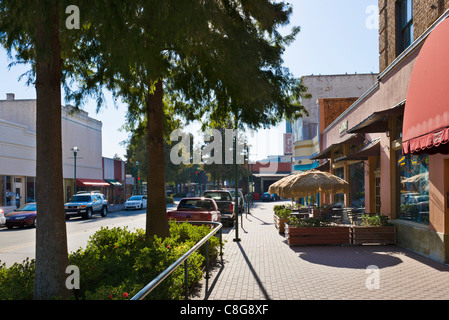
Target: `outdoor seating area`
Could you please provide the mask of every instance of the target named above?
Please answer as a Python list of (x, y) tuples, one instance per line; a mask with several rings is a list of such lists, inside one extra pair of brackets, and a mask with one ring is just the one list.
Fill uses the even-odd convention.
[[(366, 213), (364, 208), (345, 207), (340, 205), (325, 205), (321, 207), (312, 206), (300, 207), (292, 201), (292, 205), (280, 205), (274, 207), (274, 217), (275, 225), (279, 232), (285, 234), (288, 245), (334, 245), (396, 244), (396, 228), (388, 223), (388, 217), (370, 213)], [(325, 193), (329, 194), (347, 192), (348, 183), (342, 179), (329, 173), (315, 170), (310, 170), (290, 175), (271, 185), (269, 189), (269, 193), (277, 193), (282, 197), (291, 199), (309, 196), (314, 196), (318, 193)]]

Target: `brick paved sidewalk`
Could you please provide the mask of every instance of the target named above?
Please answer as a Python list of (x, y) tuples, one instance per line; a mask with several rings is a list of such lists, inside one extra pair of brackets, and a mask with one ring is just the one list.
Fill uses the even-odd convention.
[[(240, 242), (234, 242), (235, 229), (227, 235), (224, 250), (224, 266), (218, 265), (211, 273), (207, 288), (203, 280), (202, 290), (194, 300), (203, 300), (206, 296), (208, 300), (297, 300), (301, 299), (316, 300), (326, 299), (363, 300), (367, 299), (384, 300), (408, 300), (412, 299), (425, 300), (449, 299), (449, 266), (438, 263), (396, 246), (302, 246), (290, 247), (283, 236), (278, 233), (273, 223), (272, 211), (273, 203), (257, 203), (251, 215), (244, 214), (243, 228), (239, 227)], [(379, 269), (379, 288), (369, 290), (366, 284), (376, 284), (370, 280), (374, 273), (367, 273), (367, 266), (376, 265)]]

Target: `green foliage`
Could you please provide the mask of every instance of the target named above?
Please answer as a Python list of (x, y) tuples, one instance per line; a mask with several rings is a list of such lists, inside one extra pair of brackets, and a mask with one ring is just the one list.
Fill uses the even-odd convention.
[(377, 214), (373, 216), (367, 215), (362, 215), (361, 220), (361, 225), (363, 226), (370, 227), (374, 227), (391, 225), (389, 222), (389, 217), (388, 217), (384, 215)]
[(33, 286), (35, 265), (34, 260), (26, 259), (22, 264), (16, 263), (7, 269), (5, 264), (0, 265), (0, 300), (13, 300), (24, 299), (28, 300), (33, 299)]
[(273, 209), (275, 214), (280, 218), (287, 219), (285, 218), (290, 218), (292, 211), (290, 207), (291, 206), (281, 205), (275, 205)]
[(330, 224), (324, 220), (319, 218), (315, 218), (299, 219), (295, 216), (291, 216), (288, 222), (289, 225), (296, 227), (308, 228), (309, 227), (326, 227)]
[(171, 204), (174, 203), (174, 199), (173, 195), (168, 195), (170, 196), (166, 196), (166, 202), (167, 204)]
[[(77, 266), (80, 270), (80, 290), (76, 290), (75, 295), (77, 299), (94, 300), (120, 300), (129, 299), (155, 278), (163, 271), (194, 246), (197, 242), (210, 233), (210, 228), (206, 226), (196, 226), (186, 223), (179, 224), (174, 222), (170, 224), (172, 236), (163, 240), (156, 237), (150, 242), (145, 242), (145, 234), (143, 230), (130, 231), (126, 228), (103, 228), (95, 233), (90, 239), (85, 249), (80, 249), (69, 255), (69, 264)], [(12, 299), (16, 300), (33, 299), (34, 260), (27, 260), (20, 264), (15, 264), (8, 269), (4, 265), (0, 266), (0, 300)], [(184, 295), (184, 268), (180, 267), (152, 292), (146, 299), (182, 299)], [(202, 279), (206, 249), (203, 245), (199, 250), (192, 255), (188, 260), (189, 287), (193, 286)], [(209, 256), (212, 260), (218, 253), (219, 239), (213, 236), (209, 242)]]

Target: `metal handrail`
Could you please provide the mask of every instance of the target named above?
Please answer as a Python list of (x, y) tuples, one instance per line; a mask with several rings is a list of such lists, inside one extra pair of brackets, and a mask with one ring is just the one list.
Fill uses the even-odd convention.
[[(173, 272), (184, 262), (185, 267), (186, 283), (186, 301), (188, 296), (187, 291), (187, 285), (188, 281), (187, 274), (187, 259), (197, 250), (205, 243), (208, 244), (208, 240), (213, 236), (220, 230), (220, 255), (222, 255), (222, 230), (223, 224), (216, 222), (192, 222), (192, 224), (202, 224), (215, 225), (216, 227), (205, 237), (175, 262), (170, 266), (166, 269), (158, 276), (148, 284), (140, 291), (136, 295), (131, 298), (131, 300), (142, 300), (163, 281)], [(206, 247), (206, 271), (208, 277), (208, 247)]]

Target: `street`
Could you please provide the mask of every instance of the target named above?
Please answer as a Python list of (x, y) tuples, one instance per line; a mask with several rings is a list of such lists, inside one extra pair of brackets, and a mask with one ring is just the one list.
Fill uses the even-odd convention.
[[(95, 215), (89, 220), (85, 220), (81, 218), (73, 218), (66, 223), (67, 227), (68, 251), (70, 253), (86, 246), (90, 236), (91, 236), (102, 227), (107, 227), (111, 228), (118, 227), (122, 228), (126, 227), (130, 230), (145, 228), (146, 214), (146, 209), (141, 210), (121, 211), (111, 212), (104, 218), (99, 215)], [(10, 230), (5, 227), (0, 227), (0, 264), (5, 263), (8, 268), (15, 263), (20, 263), (27, 258), (33, 259), (35, 256), (35, 240), (36, 228), (15, 228)], [(223, 234), (229, 233), (232, 228), (223, 228)], [(167, 211), (173, 209), (177, 203), (173, 204), (167, 206)]]

